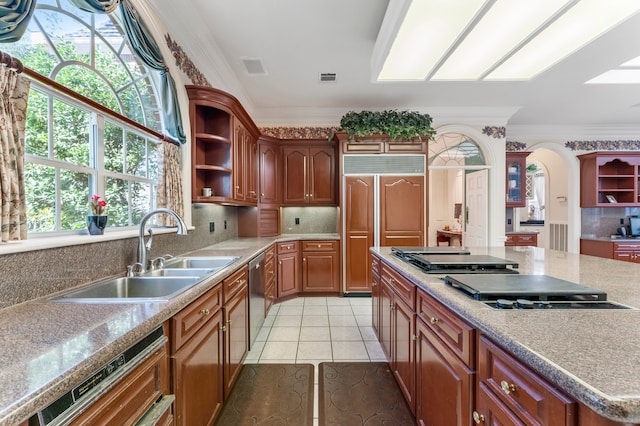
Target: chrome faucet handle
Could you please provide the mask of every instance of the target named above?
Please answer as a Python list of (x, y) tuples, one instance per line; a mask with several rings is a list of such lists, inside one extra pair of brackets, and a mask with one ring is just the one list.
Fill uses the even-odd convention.
[(153, 270), (163, 269), (164, 267), (165, 259), (162, 257), (158, 257), (153, 259), (150, 261), (150, 269)]
[(176, 257), (170, 254), (165, 254), (161, 256), (163, 259), (168, 260), (173, 258)]
[(140, 275), (143, 271), (143, 266), (141, 263), (137, 262), (135, 263), (127, 266), (127, 277), (134, 277)]

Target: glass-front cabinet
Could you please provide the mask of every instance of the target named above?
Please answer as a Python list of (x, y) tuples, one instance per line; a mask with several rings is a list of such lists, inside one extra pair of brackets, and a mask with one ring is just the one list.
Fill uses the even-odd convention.
[(526, 159), (530, 152), (506, 152), (506, 161), (507, 165), (506, 170), (506, 207), (526, 207), (526, 183), (525, 179), (526, 173)]

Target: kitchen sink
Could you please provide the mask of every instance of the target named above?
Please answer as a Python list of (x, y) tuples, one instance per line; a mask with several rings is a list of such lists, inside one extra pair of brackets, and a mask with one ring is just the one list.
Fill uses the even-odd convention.
[(97, 283), (81, 289), (73, 290), (48, 299), (53, 302), (92, 303), (121, 303), (125, 302), (136, 303), (148, 301), (153, 302), (161, 302), (169, 300), (193, 286), (202, 279), (198, 276), (141, 276), (137, 277), (124, 277), (111, 279)]
[(144, 273), (143, 277), (187, 277), (185, 276), (194, 277), (202, 277), (206, 275), (210, 274), (216, 271), (216, 269), (206, 268), (164, 268), (160, 269), (151, 271)]
[(212, 257), (181, 257), (169, 259), (165, 263), (165, 268), (169, 269), (180, 268), (200, 268), (209, 269), (213, 271), (222, 269), (237, 260), (240, 256), (214, 256)]

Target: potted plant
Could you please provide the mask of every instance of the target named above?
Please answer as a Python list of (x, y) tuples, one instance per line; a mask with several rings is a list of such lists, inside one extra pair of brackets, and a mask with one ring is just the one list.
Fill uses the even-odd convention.
[(341, 129), (347, 132), (349, 139), (352, 140), (357, 136), (361, 137), (378, 134), (382, 134), (389, 135), (392, 139), (415, 140), (431, 139), (436, 131), (431, 127), (432, 117), (427, 114), (423, 114), (413, 111), (384, 110), (386, 111), (364, 111), (357, 113), (351, 110), (343, 116), (340, 122)]
[(89, 202), (89, 206), (91, 210), (91, 215), (88, 215), (87, 220), (88, 230), (91, 235), (102, 235), (107, 224), (108, 216), (105, 215), (107, 202), (98, 195), (93, 195)]

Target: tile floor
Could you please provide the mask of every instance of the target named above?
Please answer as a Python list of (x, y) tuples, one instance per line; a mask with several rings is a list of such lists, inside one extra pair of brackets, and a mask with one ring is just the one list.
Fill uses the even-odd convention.
[(273, 305), (256, 340), (244, 363), (314, 363), (315, 376), (314, 385), (314, 424), (317, 424), (318, 411), (317, 407), (318, 395), (318, 363), (325, 362), (355, 361), (360, 362), (385, 362), (386, 358), (371, 326), (371, 297), (307, 297), (290, 300)]

